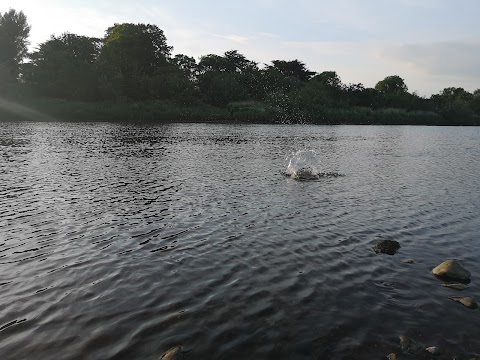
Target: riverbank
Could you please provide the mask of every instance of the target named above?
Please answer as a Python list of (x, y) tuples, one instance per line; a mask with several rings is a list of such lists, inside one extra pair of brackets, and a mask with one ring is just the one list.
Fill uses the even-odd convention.
[(3, 99), (0, 102), (0, 121), (18, 120), (23, 121), (97, 121), (120, 122), (207, 122), (266, 123), (299, 123), (329, 125), (349, 124), (356, 125), (415, 125), (480, 126), (480, 116), (471, 116), (462, 118), (448, 119), (437, 113), (429, 111), (411, 111), (393, 108), (373, 109), (366, 107), (338, 108), (331, 108), (319, 106), (312, 110), (276, 107), (260, 102), (246, 102), (232, 103), (225, 107), (217, 107), (200, 102), (196, 102), (189, 104), (181, 104), (171, 101), (119, 102), (85, 102), (46, 98), (34, 98), (11, 101)]

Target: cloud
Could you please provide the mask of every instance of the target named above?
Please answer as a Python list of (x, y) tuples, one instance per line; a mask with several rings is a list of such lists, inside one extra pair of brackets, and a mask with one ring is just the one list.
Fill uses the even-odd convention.
[(244, 43), (248, 42), (249, 38), (244, 36), (236, 35), (226, 35), (212, 34), (213, 36), (224, 39), (234, 42), (239, 43)]
[(422, 44), (405, 44), (398, 46), (385, 49), (382, 55), (385, 57), (414, 68), (426, 74), (435, 76), (466, 77), (480, 78), (480, 68), (477, 63), (480, 58), (480, 42), (450, 41), (448, 42), (442, 42)]
[(411, 90), (420, 89), (422, 93), (427, 94), (435, 93), (443, 88), (452, 86), (457, 87), (462, 87), (471, 92), (480, 87), (480, 69), (477, 64), (480, 57), (480, 41), (469, 41), (459, 40), (457, 41), (446, 41), (426, 43), (410, 43), (395, 45), (383, 45), (378, 48), (377, 57), (386, 67), (394, 69), (396, 73), (404, 77)]

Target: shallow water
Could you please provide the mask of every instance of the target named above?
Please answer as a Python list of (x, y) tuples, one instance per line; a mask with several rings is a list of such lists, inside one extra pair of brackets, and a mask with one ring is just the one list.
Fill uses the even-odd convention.
[[(442, 346), (446, 355), (480, 352), (480, 314), (447, 299), (453, 295), (470, 295), (480, 300), (480, 237), (480, 128), (440, 127), (296, 126), (170, 124), (158, 126), (106, 124), (0, 123), (0, 359), (158, 359), (170, 346), (183, 345), (184, 359), (375, 359), (398, 349), (398, 335), (406, 335), (429, 346)], [(321, 177), (316, 181), (298, 181), (284, 176), (286, 156), (301, 149), (312, 150), (320, 156), (321, 172), (346, 175)], [(444, 287), (429, 271), (446, 258), (458, 258), (473, 275), (469, 289), (459, 292)], [(381, 238), (398, 240), (402, 246), (395, 256), (374, 253), (372, 246)], [(411, 257), (415, 265), (401, 262)]]

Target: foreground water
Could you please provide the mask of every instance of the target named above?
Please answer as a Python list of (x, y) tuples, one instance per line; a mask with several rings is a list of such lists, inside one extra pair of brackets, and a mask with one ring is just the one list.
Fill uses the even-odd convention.
[[(398, 349), (398, 335), (406, 335), (429, 346), (442, 346), (445, 355), (480, 352), (480, 314), (447, 299), (452, 295), (470, 295), (480, 300), (480, 163), (480, 128), (315, 126), (270, 126), (176, 124), (157, 126), (102, 124), (0, 124), (0, 359), (156, 359), (171, 346), (182, 345), (185, 359), (375, 359)], [(461, 293), (445, 288), (429, 271), (446, 258), (459, 258), (472, 274), (471, 287)], [(297, 181), (284, 175), (290, 154), (301, 149), (315, 152), (323, 172), (345, 176), (323, 176), (314, 181)], [(402, 246), (395, 256), (373, 253), (372, 245), (384, 238), (398, 240)], [(401, 262), (410, 257), (416, 264)]]

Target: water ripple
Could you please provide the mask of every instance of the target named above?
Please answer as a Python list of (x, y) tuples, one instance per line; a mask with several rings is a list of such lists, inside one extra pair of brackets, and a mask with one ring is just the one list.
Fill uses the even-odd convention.
[[(480, 228), (480, 154), (477, 128), (269, 126), (178, 124), (155, 126), (148, 125), (11, 123), (0, 126), (0, 283), (3, 301), (0, 311), (0, 358), (7, 359), (156, 359), (171, 346), (183, 345), (185, 359), (378, 359), (398, 348), (398, 336), (404, 334), (427, 344), (443, 343), (446, 354), (480, 352), (480, 341), (474, 336), (480, 329), (472, 313), (448, 299), (452, 290), (444, 288), (429, 271), (446, 258), (459, 257), (474, 276), (467, 295), (480, 298), (475, 278), (479, 272), (477, 239)], [(286, 155), (310, 148), (320, 157), (320, 176), (314, 181), (296, 181), (284, 176)], [(395, 256), (375, 254), (371, 247), (382, 238), (398, 240), (402, 246)], [(401, 262), (407, 257), (415, 260), (414, 265)]]

